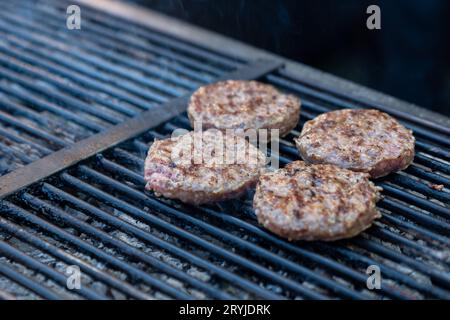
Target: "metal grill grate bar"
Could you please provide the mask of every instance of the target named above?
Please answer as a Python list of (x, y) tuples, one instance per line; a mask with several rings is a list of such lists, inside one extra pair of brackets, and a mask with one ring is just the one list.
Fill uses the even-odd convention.
[[(159, 34), (154, 30), (149, 31), (149, 29), (134, 23), (130, 28), (129, 22), (120, 18), (113, 23), (103, 15), (99, 15), (94, 9), (86, 8), (88, 18), (93, 21), (100, 23), (105, 26), (110, 30), (123, 30), (128, 29), (132, 33), (145, 39), (155, 44), (159, 44), (176, 49), (178, 52), (182, 53), (184, 57), (188, 56), (193, 57), (201, 57), (206, 60), (210, 61), (222, 69), (233, 69), (239, 64), (245, 63), (246, 61), (238, 58), (229, 56), (216, 51), (212, 52), (205, 47), (201, 47), (194, 45), (191, 43), (187, 43), (180, 39), (172, 38), (166, 35)], [(60, 9), (64, 10), (66, 8), (59, 2)]]
[[(206, 79), (198, 76), (194, 77), (191, 72), (183, 72), (183, 69), (177, 72), (184, 77), (177, 76), (178, 74), (166, 72), (170, 67), (162, 66), (164, 69), (159, 70), (153, 66), (136, 61), (127, 59), (111, 50), (113, 46), (109, 45), (108, 52), (94, 46), (83, 46), (83, 42), (71, 50), (60, 45), (54, 41), (55, 36), (50, 28), (42, 29), (38, 29), (33, 25), (19, 21), (19, 23), (25, 30), (13, 28), (6, 24), (1, 24), (1, 27), (6, 31), (4, 39), (15, 44), (24, 50), (43, 56), (53, 62), (69, 68), (76, 68), (79, 72), (102, 79), (106, 81), (111, 81), (110, 77), (98, 75), (90, 66), (102, 69), (105, 72), (127, 78), (153, 88), (163, 91), (174, 93), (179, 92), (170, 87), (164, 86), (163, 80), (171, 85), (179, 86), (183, 88), (192, 89), (201, 82)], [(57, 35), (57, 38), (67, 42), (71, 39)], [(67, 60), (67, 56), (78, 63), (75, 65)], [(13, 22), (17, 22), (12, 16), (9, 21)], [(45, 55), (52, 50), (52, 56)], [(191, 76), (192, 80), (183, 78)], [(134, 72), (130, 74), (130, 66)], [(142, 76), (143, 72), (147, 77)], [(5, 16), (6, 21), (9, 16)], [(118, 67), (117, 62), (121, 63)], [(95, 54), (95, 57), (89, 54)]]
[(127, 283), (117, 279), (102, 271), (73, 256), (28, 232), (21, 227), (7, 220), (0, 218), (0, 229), (7, 232), (11, 235), (43, 251), (48, 253), (66, 263), (69, 265), (77, 265), (83, 273), (87, 274), (97, 280), (105, 283), (114, 288), (119, 290), (133, 298), (140, 299), (149, 299), (152, 297), (141, 292)]
[[(112, 42), (118, 42), (127, 43), (128, 49), (139, 50), (143, 52), (148, 52), (158, 56), (166, 57), (174, 61), (181, 63), (194, 70), (208, 73), (214, 77), (221, 75), (223, 71), (223, 68), (219, 66), (214, 66), (211, 64), (204, 64), (185, 55), (178, 53), (173, 50), (164, 47), (164, 44), (157, 46), (152, 45), (151, 43), (142, 41), (138, 36), (130, 33), (126, 34), (115, 32), (110, 29), (98, 24), (98, 19), (93, 23), (87, 19), (84, 19), (83, 23), (83, 27), (89, 30), (89, 34), (86, 34), (89, 38), (100, 37), (108, 40)], [(59, 22), (59, 27), (65, 27), (65, 7), (58, 11), (53, 8), (42, 6), (38, 4), (38, 5), (34, 7), (34, 10), (50, 17), (56, 22)], [(89, 14), (88, 9), (84, 11), (84, 16), (88, 16)], [(98, 42), (96, 39), (91, 42)], [(59, 2), (55, 2), (56, 5)], [(68, 32), (68, 30), (63, 31)]]
[[(41, 273), (47, 276), (57, 282), (62, 286), (66, 286), (67, 282), (67, 278), (63, 275), (55, 271), (48, 266), (43, 264), (28, 256), (24, 254), (20, 251), (0, 240), (0, 250), (5, 256), (10, 257), (14, 260), (17, 261), (33, 270)], [(79, 294), (87, 298), (101, 300), (105, 299), (105, 297), (91, 290), (82, 287), (76, 292)]]
[(46, 299), (53, 300), (58, 300), (59, 296), (47, 288), (34, 281), (30, 279), (18, 272), (8, 267), (2, 263), (0, 266), (0, 274), (2, 274), (8, 278), (25, 287)]
[[(85, 251), (90, 253), (102, 260), (106, 261), (112, 266), (119, 268), (134, 278), (137, 279), (175, 298), (186, 299), (190, 298), (189, 296), (181, 292), (158, 279), (134, 267), (128, 263), (123, 262), (107, 254), (100, 250), (57, 227), (18, 207), (8, 202), (4, 202), (3, 205), (7, 213), (19, 218), (27, 223), (31, 223), (59, 238), (63, 241), (73, 243), (76, 247), (81, 248)], [(49, 213), (57, 217), (69, 218), (65, 213), (58, 210), (47, 205), (49, 209)], [(34, 204), (38, 204), (38, 207), (46, 204), (41, 201), (30, 195), (28, 195), (29, 200), (33, 201)], [(71, 220), (72, 225), (80, 224), (80, 222), (75, 219)], [(84, 224), (88, 229), (91, 226)], [(128, 248), (125, 248), (126, 253)], [(106, 235), (105, 238), (110, 237)]]
[[(76, 198), (62, 192), (54, 187), (48, 185), (44, 185), (44, 191), (51, 194), (50, 197), (54, 196), (70, 202), (78, 208), (82, 208), (89, 211), (89, 213), (98, 217), (109, 224), (121, 229), (125, 232), (132, 234), (137, 237), (164, 249), (189, 261), (196, 264), (200, 267), (208, 269), (224, 279), (232, 280), (238, 285), (245, 289), (253, 291), (256, 294), (261, 294), (262, 297), (279, 299), (280, 297), (264, 291), (242, 278), (231, 274), (211, 264), (201, 260), (195, 256), (177, 248), (169, 243), (165, 243), (158, 239), (130, 225), (126, 226), (117, 219), (101, 211), (90, 206)], [(149, 220), (148, 214), (141, 212), (132, 206), (112, 197), (108, 197), (106, 194), (67, 174), (63, 174), (61, 177), (66, 183), (77, 186), (79, 190), (95, 196), (103, 199), (107, 199), (107, 203), (112, 205), (119, 209), (127, 212), (144, 220)], [(158, 220), (159, 225), (164, 227), (173, 233), (183, 233), (183, 231), (170, 226), (162, 220)], [(218, 293), (212, 289), (207, 290), (213, 297), (218, 295), (222, 298), (229, 298), (229, 296)]]

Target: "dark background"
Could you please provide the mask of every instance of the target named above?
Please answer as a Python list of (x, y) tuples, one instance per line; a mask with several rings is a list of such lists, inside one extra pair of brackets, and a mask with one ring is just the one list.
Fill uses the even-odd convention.
[[(392, 0), (376, 1), (352, 0), (217, 0), (131, 0), (134, 2), (228, 36), (356, 82), (421, 106), (450, 116), (450, 0)], [(365, 25), (369, 15), (365, 11), (370, 4), (378, 4), (381, 9), (381, 30), (368, 30)]]

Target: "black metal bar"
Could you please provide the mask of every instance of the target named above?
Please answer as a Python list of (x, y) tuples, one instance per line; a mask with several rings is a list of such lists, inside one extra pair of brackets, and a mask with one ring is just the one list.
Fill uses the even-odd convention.
[[(203, 260), (196, 256), (178, 248), (171, 244), (163, 241), (130, 225), (125, 227), (125, 224), (117, 219), (70, 195), (61, 190), (59, 190), (52, 186), (45, 184), (44, 191), (49, 192), (54, 196), (68, 201), (76, 206), (85, 210), (105, 222), (127, 233), (132, 234), (138, 238), (157, 246), (190, 262), (221, 277), (230, 281), (236, 285), (240, 285), (244, 290), (248, 290), (267, 298), (281, 298), (269, 292), (265, 292), (260, 288), (240, 277), (232, 274), (223, 269)], [(95, 188), (91, 187), (85, 183), (67, 174), (63, 174), (61, 178), (71, 186), (75, 180), (78, 189), (85, 191), (87, 187), (96, 196), (105, 194)], [(221, 294), (210, 288), (205, 291), (214, 296), (221, 298), (229, 298), (229, 296)], [(129, 206), (125, 205), (119, 209), (130, 213)], [(115, 200), (111, 202), (120, 201), (121, 200)], [(132, 214), (135, 211), (131, 210)]]
[[(63, 222), (76, 228), (84, 233), (102, 241), (102, 243), (111, 245), (118, 249), (119, 251), (131, 256), (137, 257), (148, 264), (153, 266), (168, 274), (175, 275), (180, 278), (181, 274), (179, 271), (155, 258), (143, 253), (136, 249), (116, 239), (104, 232), (86, 223), (67, 214), (58, 208), (28, 193), (24, 193), (22, 196), (26, 203), (32, 207), (33, 209), (43, 213), (48, 214), (55, 219)], [(168, 294), (179, 299), (192, 299), (192, 297), (187, 294), (161, 281), (159, 281), (161, 288)]]
[(62, 299), (58, 295), (49, 289), (43, 286), (39, 283), (29, 278), (10, 268), (4, 263), (0, 263), (0, 274), (2, 274), (13, 281), (33, 292), (42, 297), (46, 299), (53, 300), (57, 300)]
[(405, 248), (409, 250), (414, 250), (415, 254), (422, 255), (422, 257), (430, 257), (434, 258), (434, 261), (438, 262), (440, 256), (437, 251), (432, 248), (428, 246), (423, 245), (404, 237), (383, 227), (375, 227), (370, 229), (369, 229), (367, 233), (380, 239), (384, 241), (390, 241), (391, 243), (400, 244)]
[[(267, 231), (243, 221), (242, 220), (225, 213), (221, 213), (207, 208), (202, 208), (200, 209), (206, 213), (204, 214), (212, 215), (222, 220), (228, 224), (234, 224), (246, 230), (246, 232), (253, 232), (263, 239), (267, 239), (274, 243), (279, 247), (292, 251), (303, 256), (305, 255), (310, 257), (313, 262), (318, 263), (327, 258), (314, 252), (314, 250), (324, 244), (314, 245), (313, 243), (312, 247), (303, 245), (303, 243), (296, 245), (292, 244), (271, 235)], [(331, 261), (333, 266), (332, 270), (336, 272), (335, 268), (342, 271), (347, 269), (352, 271), (351, 273), (353, 281), (360, 281), (363, 286), (366, 284), (367, 277), (358, 274), (358, 273), (342, 264), (337, 263), (332, 260), (328, 260)], [(396, 298), (404, 298), (401, 293), (398, 293), (397, 290), (388, 285), (383, 285), (382, 292), (389, 296)], [(410, 282), (407, 283), (417, 289), (424, 290), (437, 296), (443, 296), (442, 292), (440, 292), (432, 287), (425, 287), (421, 286), (417, 287), (418, 283)], [(326, 267), (330, 263), (327, 261)], [(344, 274), (348, 274), (348, 270)], [(357, 276), (355, 280), (355, 272)]]
[[(37, 112), (24, 106), (19, 104), (7, 97), (2, 93), (0, 96), (0, 108), (8, 112), (12, 115), (18, 115), (27, 118), (27, 120), (31, 120), (37, 123), (38, 125), (47, 126), (55, 125), (55, 122), (50, 119), (43, 117)], [(0, 91), (5, 91), (0, 87)]]
[(4, 112), (0, 111), (0, 120), (14, 127), (19, 128), (28, 133), (32, 135), (44, 139), (42, 140), (47, 140), (49, 144), (55, 146), (55, 148), (60, 148), (69, 145), (69, 142), (65, 141), (50, 134), (43, 130), (30, 126), (19, 121)]
[[(375, 265), (381, 266), (379, 267), (382, 268), (382, 274), (386, 277), (405, 284), (413, 288), (417, 288), (421, 291), (429, 292), (432, 291), (434, 295), (439, 297), (443, 290), (434, 290), (429, 286), (420, 283), (414, 280), (410, 277), (400, 272), (393, 267), (389, 266), (385, 264), (380, 264), (380, 262), (371, 258), (369, 254), (362, 254), (354, 250), (352, 250), (343, 246), (334, 246), (329, 249), (344, 258), (351, 263), (360, 262), (366, 266)], [(409, 299), (414, 299), (414, 297), (409, 295), (405, 292)], [(449, 293), (445, 293), (445, 297), (447, 297)], [(325, 246), (329, 246), (326, 243)], [(384, 282), (382, 279), (382, 283)]]
[(435, 184), (441, 184), (445, 187), (449, 188), (450, 186), (450, 179), (443, 176), (423, 169), (415, 165), (411, 165), (404, 171), (407, 173), (412, 175), (429, 181)]
[[(128, 50), (138, 50), (144, 52), (150, 52), (153, 54), (175, 60), (195, 70), (206, 72), (214, 76), (218, 76), (222, 74), (222, 70), (216, 67), (202, 63), (166, 48), (153, 46), (149, 43), (143, 43), (140, 39), (129, 34), (125, 35), (117, 34), (106, 28), (96, 24), (85, 21), (85, 28), (89, 29), (89, 33), (85, 36), (91, 37), (95, 37), (95, 39), (102, 38), (108, 39), (109, 41), (127, 43)], [(64, 14), (62, 17), (57, 13), (45, 7), (35, 6), (35, 11), (45, 14), (60, 21), (61, 23), (65, 23)], [(50, 19), (44, 19), (41, 23), (50, 23)], [(62, 30), (62, 32), (66, 32), (70, 30)]]
[(18, 135), (8, 130), (1, 127), (0, 128), (0, 135), (10, 140), (20, 144), (24, 144), (34, 149), (43, 155), (47, 155), (53, 151), (32, 141), (23, 137), (23, 135)]
[(390, 211), (403, 216), (419, 224), (424, 225), (435, 232), (444, 235), (449, 233), (450, 227), (441, 220), (436, 219), (432, 216), (426, 213), (421, 212), (387, 197), (378, 203), (378, 207), (384, 208)]
[[(73, 97), (51, 87), (42, 84), (29, 77), (24, 74), (15, 72), (0, 66), (0, 75), (14, 83), (18, 83), (32, 90), (50, 98), (52, 100), (56, 100), (65, 104), (72, 109), (82, 111), (110, 124), (116, 124), (122, 121), (124, 117), (118, 114), (112, 114), (113, 110), (105, 111), (108, 109), (102, 109), (94, 105), (90, 105), (82, 100)], [(59, 83), (71, 91), (78, 97), (83, 97), (83, 92), (78, 91), (74, 86), (65, 84), (64, 81), (60, 79)], [(107, 99), (103, 99), (103, 103), (107, 103)]]
[[(404, 265), (412, 267), (422, 273), (429, 276), (433, 280), (440, 284), (450, 288), (450, 275), (443, 271), (438, 270), (434, 268), (430, 268), (430, 266), (418, 261), (398, 252), (380, 244), (366, 239), (356, 238), (358, 239), (353, 240), (360, 246), (371, 252), (379, 254)], [(447, 296), (450, 298), (450, 295)]]
[(175, 39), (151, 29), (141, 26), (134, 22), (130, 29), (129, 23), (131, 22), (121, 18), (119, 18), (113, 23), (105, 17), (105, 15), (93, 8), (88, 7), (86, 8), (88, 19), (93, 22), (102, 24), (111, 29), (120, 30), (126, 29), (131, 33), (139, 36), (153, 43), (167, 47), (171, 47), (177, 51), (182, 52), (184, 56), (190, 56), (198, 59), (211, 61), (222, 68), (232, 69), (245, 62), (245, 61), (237, 58), (222, 54), (220, 52), (212, 51), (204, 47), (200, 47), (190, 43), (188, 43), (180, 39)]
[(26, 164), (31, 163), (34, 159), (32, 158), (24, 152), (22, 150), (14, 149), (11, 147), (0, 142), (0, 150), (9, 155), (15, 155), (22, 163)]
[[(110, 266), (117, 268), (132, 277), (133, 280), (139, 280), (148, 285), (160, 291), (176, 297), (179, 293), (165, 283), (128, 263), (125, 262), (99, 249), (75, 236), (38, 217), (34, 214), (28, 212), (7, 201), (4, 201), (0, 203), (5, 214), (32, 224), (43, 231), (65, 243), (69, 243), (77, 249), (94, 256), (98, 259), (105, 262)], [(184, 294), (181, 298), (187, 298)]]
[[(12, 260), (17, 261), (35, 271), (43, 274), (47, 277), (51, 279), (60, 285), (66, 288), (67, 282), (67, 277), (56, 271), (52, 269), (48, 266), (26, 255), (17, 249), (13, 247), (2, 241), (0, 241), (0, 252), (6, 256), (11, 258)], [(101, 300), (105, 300), (107, 298), (101, 294), (99, 294), (88, 288), (83, 286), (79, 289), (75, 290), (71, 293), (78, 295), (91, 299)]]
[(450, 194), (444, 191), (435, 190), (422, 182), (408, 177), (403, 174), (393, 174), (385, 179), (385, 181), (399, 186), (413, 190), (416, 192), (420, 193), (428, 198), (433, 198), (440, 201), (444, 203), (450, 203)]
[[(12, 88), (0, 87), (0, 91), (7, 93), (12, 96), (16, 97), (40, 109), (41, 110), (45, 110), (59, 116), (64, 118), (64, 120), (59, 122), (60, 124), (69, 120), (76, 124), (81, 126), (85, 129), (96, 132), (102, 131), (105, 127), (105, 126), (80, 116), (75, 113), (60, 107), (59, 106), (37, 96), (31, 92), (23, 90), (19, 90), (16, 88)], [(24, 107), (17, 104), (13, 104), (15, 105), (9, 110), (13, 111), (19, 108), (26, 109)], [(37, 118), (43, 121), (49, 121), (44, 117), (36, 112), (35, 113)], [(5, 106), (4, 102), (2, 106)]]
[[(434, 287), (423, 285), (420, 283), (405, 276), (393, 269), (390, 270), (392, 271), (387, 274), (393, 279), (401, 283), (404, 283), (416, 290), (422, 291), (433, 294), (437, 297), (446, 297), (449, 293)], [(309, 245), (309, 249), (314, 251), (321, 252), (325, 250), (329, 252), (333, 252), (337, 249), (341, 247), (342, 242), (340, 243), (338, 242), (333, 244), (331, 243), (322, 242), (320, 243), (312, 243)], [(405, 295), (400, 291), (399, 291), (388, 284), (383, 284), (387, 292), (386, 294), (397, 299), (404, 299)], [(376, 261), (378, 262), (373, 262), (367, 265), (374, 264), (380, 266), (383, 270), (390, 269), (387, 265), (380, 261)], [(246, 213), (251, 211), (251, 217), (256, 220), (253, 210), (250, 208), (246, 210)], [(352, 256), (362, 257), (361, 253), (354, 252)], [(351, 243), (352, 239), (347, 242)], [(302, 242), (301, 246), (305, 246)], [(371, 230), (376, 227), (373, 227)]]
[(4, 230), (13, 236), (59, 259), (69, 265), (77, 265), (84, 274), (88, 274), (93, 278), (106, 284), (126, 294), (131, 297), (138, 299), (150, 299), (151, 297), (123, 281), (115, 278), (101, 270), (98, 269), (90, 265), (82, 260), (51, 244), (28, 232), (23, 228), (5, 219), (0, 218), (0, 229)]
[[(160, 59), (156, 61), (152, 61), (152, 66), (139, 60), (133, 60), (126, 56), (113, 52), (119, 50), (127, 52), (127, 47), (122, 44), (117, 42), (113, 44), (107, 40), (100, 38), (96, 38), (94, 42), (84, 38), (84, 33), (77, 38), (77, 47), (72, 47), (68, 53), (85, 62), (92, 62), (89, 53), (112, 60), (119, 62), (125, 66), (133, 68), (137, 71), (146, 73), (150, 75), (165, 78), (177, 84), (185, 86), (190, 89), (194, 88), (189, 86), (192, 81), (208, 82), (212, 80), (212, 77), (205, 74), (198, 73), (181, 65), (172, 63), (168, 61)], [(47, 26), (41, 24), (36, 25), (26, 20), (20, 19), (11, 14), (2, 16), (5, 21), (8, 21), (17, 27), (10, 33), (17, 34), (30, 40), (39, 39), (44, 47), (58, 48), (58, 43), (53, 40), (58, 39), (64, 42), (70, 41), (70, 35), (66, 33), (54, 33), (55, 27), (60, 26), (54, 24), (49, 27), (43, 28)], [(164, 69), (176, 74), (165, 75)], [(191, 80), (185, 82), (179, 76), (180, 75)], [(26, 27), (28, 31), (23, 33), (19, 26), (22, 28)], [(28, 39), (27, 35), (29, 31), (33, 36)], [(77, 48), (80, 48), (86, 52), (81, 51), (79, 52)], [(39, 31), (38, 35), (32, 31)], [(159, 65), (161, 70), (154, 66)]]
[[(119, 241), (107, 236), (107, 234), (92, 227), (75, 219), (68, 217), (61, 218), (67, 223), (99, 239), (104, 243), (111, 244), (119, 250), (141, 261), (158, 269), (164, 273), (180, 280), (198, 289), (207, 293), (214, 298), (231, 299), (230, 295), (219, 292), (213, 287), (198, 280), (186, 274), (185, 272), (160, 261), (130, 246), (123, 244)], [(147, 240), (152, 238), (156, 239), (138, 228), (123, 222), (119, 219), (107, 214), (100, 210), (84, 202), (83, 212), (95, 213), (96, 217), (108, 222), (119, 230), (129, 233), (140, 238), (145, 237)], [(83, 202), (64, 192), (48, 184), (44, 184), (43, 188), (45, 192), (52, 194), (52, 200), (59, 198), (70, 203), (75, 201), (79, 204)], [(55, 208), (44, 203), (44, 201), (34, 199), (32, 200), (42, 204), (47, 208), (52, 211), (54, 215), (60, 217), (60, 213)], [(24, 196), (30, 199), (28, 195)]]
[[(19, 73), (3, 68), (0, 69), (2, 75), (10, 80), (19, 82), (17, 78), (21, 79), (21, 83), (29, 82), (26, 85), (37, 91), (42, 92), (42, 86), (39, 87), (32, 84), (33, 80), (30, 79), (29, 76), (40, 79), (65, 91), (70, 92), (73, 96), (97, 102), (98, 104), (106, 106), (109, 109), (101, 110), (98, 108), (88, 106), (80, 100), (73, 103), (67, 101), (75, 101), (74, 97), (65, 97), (64, 102), (70, 104), (74, 107), (96, 116), (98, 118), (113, 124), (116, 124), (125, 119), (123, 115), (116, 111), (116, 106), (103, 96), (99, 95), (96, 91), (86, 89), (72, 82), (69, 85), (65, 79), (46, 70), (39, 69), (14, 58), (0, 54), (0, 63), (9, 67), (13, 70), (19, 71)], [(53, 90), (52, 95), (59, 98), (64, 95)], [(120, 97), (121, 93), (117, 89), (113, 89), (115, 95)], [(101, 89), (109, 93), (106, 88), (103, 84)], [(88, 77), (86, 82), (93, 82)], [(48, 93), (48, 87), (43, 93)]]
[[(309, 260), (315, 264), (319, 264), (334, 273), (336, 272), (352, 281), (352, 283), (358, 283), (363, 288), (366, 284), (367, 277), (364, 275), (342, 264), (317, 253), (307, 248), (285, 241), (254, 225), (237, 218), (229, 214), (207, 208), (196, 208), (196, 211), (200, 211), (219, 219), (228, 225), (233, 225), (255, 235), (261, 239), (265, 240), (277, 247), (287, 250), (301, 257)], [(394, 298), (403, 298), (401, 294), (397, 294), (390, 286), (382, 288), (382, 292)]]
[(414, 160), (414, 161), (427, 167), (433, 170), (440, 171), (445, 174), (450, 175), (450, 167), (446, 164), (442, 162), (428, 157), (422, 154), (418, 153), (416, 153)]
[(446, 246), (450, 246), (450, 239), (444, 236), (439, 235), (429, 230), (410, 222), (402, 217), (398, 217), (393, 213), (384, 209), (382, 210), (383, 216), (381, 219), (382, 221), (393, 225), (397, 228), (408, 234), (411, 234), (418, 238), (422, 239), (424, 241), (444, 244)]
[[(404, 201), (411, 204), (447, 219), (449, 219), (450, 215), (450, 209), (430, 201), (425, 198), (421, 198), (409, 192), (400, 189), (392, 185), (385, 183), (378, 183), (383, 189), (385, 194), (395, 198), (399, 200)], [(390, 200), (387, 198), (380, 203), (388, 202)], [(437, 220), (436, 221), (437, 224), (442, 223)], [(430, 214), (430, 220), (432, 217)]]
[[(22, 61), (32, 64), (36, 69), (34, 75), (40, 71), (36, 67), (53, 72), (53, 74), (69, 79), (83, 86), (89, 85), (92, 89), (104, 92), (123, 101), (138, 107), (143, 110), (148, 109), (149, 102), (139, 97), (140, 95), (153, 102), (165, 102), (167, 98), (148, 91), (146, 87), (140, 87), (134, 86), (121, 79), (116, 79), (110, 76), (101, 77), (102, 73), (98, 70), (92, 71), (86, 75), (79, 72), (79, 64), (72, 62), (70, 69), (56, 65), (52, 62), (45, 61), (54, 55), (50, 56), (46, 55), (40, 56), (35, 53), (29, 54), (22, 51), (12, 49), (8, 44), (2, 44), (0, 41), (0, 50), (6, 53), (12, 57), (16, 57)], [(100, 99), (95, 95), (90, 94), (85, 91), (84, 94), (98, 103), (109, 106), (113, 105), (105, 99)], [(119, 105), (115, 104), (113, 109), (129, 115), (129, 111)], [(133, 94), (132, 96), (121, 90), (127, 90)], [(77, 88), (81, 91), (83, 89)], [(109, 84), (110, 82), (114, 87)]]
[(416, 148), (421, 151), (440, 158), (446, 161), (450, 161), (450, 152), (447, 150), (445, 150), (440, 147), (436, 145), (431, 145), (422, 141), (418, 140), (416, 140)]
[[(184, 96), (173, 100), (165, 104), (157, 106), (143, 113), (139, 116), (124, 122), (108, 130), (81, 141), (68, 148), (63, 149), (4, 176), (0, 178), (0, 199), (12, 193), (40, 180), (64, 169), (95, 154), (137, 135), (179, 114), (185, 110), (188, 96)], [(281, 63), (269, 61), (257, 61), (242, 68), (223, 77), (225, 79), (255, 79), (281, 67)]]
[[(144, 42), (140, 39), (144, 39), (147, 45), (152, 48), (156, 46), (163, 48), (169, 48), (168, 52), (177, 57), (185, 59), (193, 58), (198, 61), (203, 61), (209, 64), (202, 68), (212, 73), (217, 71), (226, 70), (230, 71), (240, 65), (236, 62), (223, 55), (219, 55), (212, 52), (205, 48), (200, 49), (196, 48), (192, 44), (186, 45), (180, 40), (173, 40), (167, 37), (160, 36), (153, 31), (138, 29), (135, 23), (131, 28), (127, 27), (128, 23), (119, 18), (116, 25), (102, 14), (95, 14), (93, 9), (87, 7), (85, 11), (87, 16), (88, 26), (91, 30), (95, 27), (95, 31), (116, 36), (121, 36), (113, 31), (125, 28), (129, 30), (129, 34), (133, 38), (127, 37), (128, 41), (137, 45)], [(43, 11), (53, 15), (54, 19), (61, 20), (61, 17), (51, 8), (43, 8)], [(134, 39), (140, 40), (135, 42)], [(40, 9), (38, 5), (36, 9)], [(56, 4), (61, 6), (61, 3)]]
[[(77, 58), (68, 60), (66, 56), (61, 55), (60, 53), (69, 54), (70, 50), (56, 46), (52, 52), (51, 51), (41, 47), (49, 43), (39, 43), (40, 47), (11, 35), (0, 31), (0, 35), (9, 43), (3, 45), (3, 49), (13, 55), (18, 55), (18, 51), (11, 48), (7, 45), (11, 45), (21, 49), (20, 53), (25, 54), (24, 51), (28, 52), (26, 58), (31, 63), (44, 66), (49, 65), (56, 70), (63, 70), (67, 77), (74, 76), (71, 74), (67, 75), (64, 68), (76, 70), (79, 73), (95, 79), (113, 84), (125, 90), (130, 89), (129, 85), (123, 85), (122, 81), (131, 81), (140, 85), (139, 89), (144, 90), (151, 88), (166, 95), (173, 96), (178, 96), (185, 92), (185, 88), (175, 87), (169, 83), (165, 83), (153, 78), (143, 77), (139, 72), (130, 72), (129, 68), (124, 68), (100, 59), (94, 56), (84, 60), (89, 60), (89, 65)], [(133, 87), (129, 92), (140, 95)], [(40, 57), (36, 60), (33, 56)], [(42, 60), (48, 61), (42, 64)], [(34, 55), (29, 57), (28, 53)], [(160, 97), (165, 100), (164, 96)]]

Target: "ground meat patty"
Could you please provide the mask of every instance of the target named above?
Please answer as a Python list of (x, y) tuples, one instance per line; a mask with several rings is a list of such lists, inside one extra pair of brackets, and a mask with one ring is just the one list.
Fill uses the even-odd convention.
[(253, 201), (254, 210), (260, 223), (266, 228), (275, 233), (290, 240), (322, 240), (326, 241), (352, 237), (369, 227), (373, 220), (380, 217), (375, 205), (379, 198), (379, 189), (368, 179), (369, 175), (340, 168), (333, 165), (309, 165), (302, 161), (296, 161), (288, 164), (285, 168), (263, 174), (260, 178)]
[(377, 110), (357, 109), (345, 109), (322, 114), (310, 121), (306, 122), (299, 137), (294, 140), (303, 160), (312, 163), (327, 163), (357, 171), (369, 173), (374, 178), (384, 176), (392, 172), (404, 169), (413, 161), (414, 153), (415, 139), (411, 131), (407, 129), (387, 114)]
[(158, 195), (162, 195), (168, 198), (178, 199), (186, 203), (199, 204), (224, 200), (237, 197), (246, 191), (250, 187), (254, 187), (265, 166), (265, 155), (254, 146), (241, 137), (224, 135), (221, 131), (213, 129), (202, 132), (191, 132), (178, 137), (155, 141), (149, 150), (145, 163), (145, 171), (146, 189), (152, 190)]
[(227, 81), (219, 82), (199, 88), (191, 97), (188, 109), (188, 114), (192, 127), (195, 122), (201, 121), (203, 128), (232, 129), (279, 129), (280, 136), (284, 136), (297, 125), (299, 119), (300, 109), (300, 100), (294, 96), (283, 94), (272, 86), (254, 81), (227, 80)]

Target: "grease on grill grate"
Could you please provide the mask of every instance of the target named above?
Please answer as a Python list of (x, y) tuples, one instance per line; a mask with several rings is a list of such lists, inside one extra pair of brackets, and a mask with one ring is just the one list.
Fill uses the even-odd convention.
[[(143, 162), (150, 143), (156, 138), (163, 138), (179, 127), (190, 128), (185, 113), (139, 137), (135, 138), (7, 199), (2, 203), (0, 219), (0, 298), (139, 298), (241, 298), (286, 298), (293, 299), (316, 298), (395, 299), (450, 298), (450, 256), (449, 161), (448, 138), (443, 133), (423, 125), (419, 119), (396, 117), (413, 130), (417, 140), (417, 154), (414, 164), (404, 171), (376, 181), (384, 188), (384, 198), (379, 204), (384, 217), (358, 238), (330, 243), (288, 243), (257, 226), (251, 206), (251, 194), (240, 200), (200, 207), (193, 207), (154, 196), (143, 188)], [(165, 91), (149, 84), (150, 75), (190, 91), (202, 82), (208, 82), (238, 63), (231, 59), (149, 31), (137, 26), (127, 26), (122, 22), (112, 24), (105, 15), (87, 9), (86, 33), (71, 54), (44, 55), (54, 41), (70, 39), (73, 35), (65, 31), (53, 32), (63, 4), (38, 1), (37, 11), (47, 18), (28, 39), (26, 35), (35, 21), (17, 18), (19, 6), (0, 4), (0, 32), (12, 34), (0, 46), (0, 75), (19, 70), (17, 82), (8, 78), (0, 83), (0, 99), (6, 102), (0, 114), (2, 139), (0, 145), (11, 155), (23, 153), (33, 159), (51, 152), (131, 116), (123, 112), (144, 110), (146, 106), (134, 99), (147, 99), (132, 88), (150, 87), (148, 94)], [(305, 121), (323, 112), (339, 108), (372, 106), (307, 84), (287, 70), (267, 76), (264, 80), (301, 97), (303, 106), (300, 124), (280, 145), (280, 165), (299, 158), (291, 141)], [(98, 84), (102, 76), (111, 81), (100, 96), (92, 94), (94, 82), (82, 83), (75, 89), (76, 78), (54, 81), (34, 73), (36, 68), (49, 71), (51, 63), (60, 68), (71, 61), (70, 66)], [(82, 291), (67, 291), (65, 270), (69, 265), (79, 265), (82, 272)], [(379, 265), (382, 273), (382, 290), (367, 290), (365, 269), (370, 265)], [(119, 89), (116, 79), (127, 77), (120, 68), (133, 70), (130, 87)], [(26, 61), (41, 52), (40, 65), (28, 66)], [(16, 19), (20, 27), (9, 30), (2, 16), (9, 21)], [(110, 113), (91, 114), (103, 102)], [(6, 63), (2, 58), (13, 48), (15, 60)], [(86, 109), (72, 111), (73, 98)], [(13, 156), (5, 166), (12, 167), (22, 156)], [(433, 184), (444, 184), (444, 190), (433, 188)], [(26, 77), (32, 77), (33, 81), (17, 83)], [(63, 126), (68, 120), (75, 127)], [(114, 70), (113, 62), (121, 67)], [(55, 75), (64, 77), (61, 70)], [(113, 98), (108, 96), (113, 88)]]

